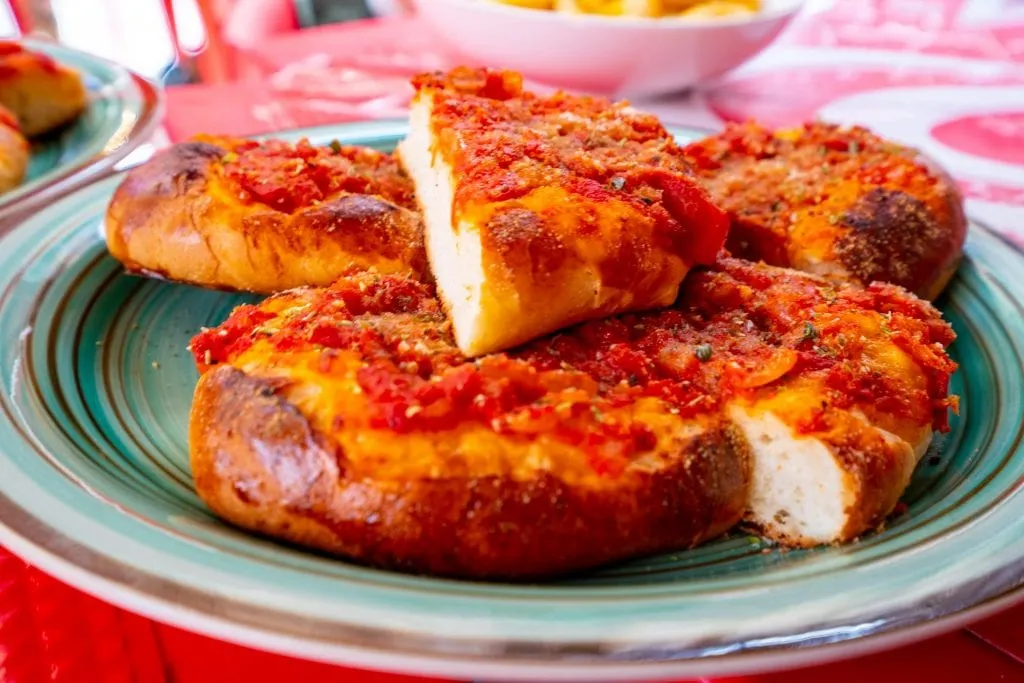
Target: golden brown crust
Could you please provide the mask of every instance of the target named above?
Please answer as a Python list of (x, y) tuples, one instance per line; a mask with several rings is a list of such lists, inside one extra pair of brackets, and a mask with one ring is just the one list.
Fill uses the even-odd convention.
[[(914, 289), (924, 298), (931, 299), (939, 294), (955, 270), (960, 258), (963, 233), (951, 233), (949, 227), (940, 224), (925, 203), (900, 190), (877, 187), (867, 191), (840, 217), (839, 224), (846, 231), (835, 241), (834, 252), (841, 264), (861, 282), (883, 281)], [(960, 217), (956, 225), (966, 225)]]
[(889, 143), (861, 127), (848, 128), (816, 122), (795, 130), (771, 131), (753, 123), (729, 126), (723, 133), (692, 144), (684, 149), (716, 201), (729, 212), (732, 224), (726, 247), (736, 256), (806, 270), (839, 280), (851, 280), (865, 285), (875, 280), (899, 285), (929, 300), (938, 295), (952, 275), (961, 257), (967, 226), (961, 197), (953, 180), (914, 150)]
[[(192, 448), (198, 491), (217, 513), (239, 525), (387, 567), (478, 578), (523, 578), (553, 574), (672, 547), (681, 548), (724, 529), (747, 503), (749, 446), (733, 434), (731, 406), (744, 405), (779, 415), (795, 438), (814, 439), (828, 447), (846, 483), (840, 487), (849, 511), (840, 537), (854, 536), (876, 523), (893, 507), (915, 459), (907, 444), (946, 426), (949, 376), (955, 366), (943, 350), (954, 336), (933, 307), (890, 285), (840, 286), (794, 271), (726, 259), (686, 280), (679, 302), (671, 309), (590, 322), (513, 351), (472, 360), (459, 353), (430, 286), (409, 279), (365, 274), (341, 279), (327, 290), (307, 288), (277, 294), (258, 305), (239, 307), (223, 325), (197, 334), (191, 346), (203, 375), (193, 408)], [(595, 548), (572, 541), (586, 529), (601, 543)], [(673, 537), (663, 526), (684, 532)]]
[(235, 180), (227, 176), (225, 160), (237, 160), (243, 153), (233, 152), (230, 140), (216, 139), (219, 144), (197, 141), (176, 144), (129, 173), (116, 192), (108, 208), (106, 225), (109, 252), (131, 271), (209, 287), (269, 293), (301, 285), (327, 285), (349, 270), (372, 268), (382, 272), (397, 272), (419, 277), (427, 276), (419, 215), (379, 195), (338, 191), (285, 212), (248, 198)]
[(68, 123), (78, 117), (87, 105), (87, 92), (81, 77), (78, 72), (56, 62), (48, 56), (26, 50), (18, 43), (0, 40), (0, 104), (9, 109), (15, 114), (26, 136), (32, 137), (43, 134)]
[(917, 462), (917, 456), (906, 442), (886, 438), (877, 430), (852, 429), (837, 429), (825, 439), (831, 448), (846, 475), (846, 489), (852, 493), (847, 502), (846, 510), (848, 515), (847, 523), (837, 541), (847, 541), (877, 528), (894, 509), (910, 481)]
[(451, 473), (400, 480), (357, 475), (350, 470), (345, 453), (315, 431), (297, 408), (279, 396), (272, 380), (253, 377), (226, 365), (203, 375), (197, 387), (190, 426), (191, 462), (198, 492), (215, 513), (241, 527), (388, 569), (468, 579), (532, 579), (561, 575), (618, 560), (689, 547), (725, 531), (739, 519), (745, 500), (747, 453), (730, 428), (719, 424), (689, 439), (656, 471), (631, 470), (615, 480), (597, 485), (571, 484), (546, 471), (524, 479), (498, 475), (474, 477)]

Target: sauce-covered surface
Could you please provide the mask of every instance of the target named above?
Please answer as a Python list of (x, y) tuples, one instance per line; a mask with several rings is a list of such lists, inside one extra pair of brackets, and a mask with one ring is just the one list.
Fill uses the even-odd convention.
[(916, 151), (887, 141), (865, 129), (814, 122), (793, 130), (773, 131), (755, 123), (730, 124), (723, 133), (686, 145), (686, 157), (701, 176), (715, 201), (729, 212), (732, 222), (727, 247), (735, 256), (844, 277), (866, 284), (876, 280), (898, 284), (929, 299), (936, 295), (958, 259), (966, 230), (959, 195), (951, 180), (920, 157)]
[(494, 213), (517, 208), (537, 191), (562, 190), (577, 203), (554, 206), (562, 215), (576, 211), (575, 236), (586, 238), (602, 230), (607, 216), (594, 208), (619, 203), (644, 219), (654, 244), (684, 259), (688, 264), (712, 262), (720, 249), (727, 225), (724, 216), (694, 181), (679, 147), (655, 116), (633, 110), (627, 103), (561, 93), (543, 97), (523, 90), (520, 76), (514, 72), (460, 68), (446, 74), (426, 74), (413, 79), (417, 90), (432, 94), (432, 126), (437, 154), (443, 155), (455, 178), (455, 211), (471, 213), (478, 207), (499, 204)]
[(0, 125), (2, 125), (15, 130), (20, 130), (20, 125), (15, 115), (11, 111), (0, 105)]
[[(301, 376), (321, 386), (311, 418), (329, 433), (348, 427), (441, 438), (467, 426), (525, 444), (542, 437), (580, 448), (597, 473), (614, 473), (659, 445), (664, 421), (697, 420), (716, 413), (732, 398), (768, 398), (784, 386), (813, 391), (816, 401), (799, 412), (797, 428), (815, 432), (830, 409), (855, 409), (890, 420), (945, 430), (947, 409), (956, 404), (947, 387), (954, 365), (943, 349), (953, 340), (952, 330), (932, 307), (892, 286), (840, 287), (798, 273), (727, 259), (688, 278), (676, 307), (587, 323), (508, 352), (467, 361), (454, 347), (446, 321), (429, 286), (401, 279), (368, 275), (343, 280), (328, 290), (302, 290), (273, 297), (260, 305), (239, 307), (222, 326), (201, 332), (191, 344), (201, 371), (225, 363), (266, 376)], [(338, 391), (358, 400), (324, 400), (326, 393)]]
[(31, 68), (39, 68), (50, 73), (58, 73), (61, 68), (59, 64), (49, 56), (42, 53), (29, 51), (20, 44), (14, 41), (0, 41), (0, 78), (7, 78), (22, 73)]
[(230, 150), (221, 158), (223, 175), (236, 184), (240, 190), (238, 198), (244, 202), (257, 202), (286, 213), (315, 205), (343, 193), (377, 195), (400, 206), (412, 209), (416, 208), (412, 184), (392, 156), (366, 147), (333, 144), (325, 147), (314, 146), (306, 140), (293, 144), (278, 140), (257, 141), (201, 135), (198, 139)]

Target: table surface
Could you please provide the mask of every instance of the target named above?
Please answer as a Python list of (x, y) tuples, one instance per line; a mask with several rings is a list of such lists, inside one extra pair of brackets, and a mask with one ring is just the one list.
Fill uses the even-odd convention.
[[(752, 117), (777, 125), (790, 125), (817, 116), (840, 122), (865, 124), (888, 136), (919, 146), (953, 171), (966, 195), (970, 213), (1024, 248), (1024, 0), (834, 0), (809, 3), (808, 10), (773, 48), (718, 83), (683, 96), (635, 104), (655, 111), (668, 122), (708, 128)], [(315, 28), (296, 33), (279, 32), (260, 37), (258, 50), (236, 50), (234, 80), (169, 89), (164, 141), (181, 139), (198, 132), (248, 134), (341, 121), (403, 116), (410, 94), (406, 78), (413, 72), (441, 67), (458, 59), (438, 49), (438, 42), (414, 19), (403, 18)], [(263, 653), (198, 636), (130, 614), (63, 585), (0, 549), (0, 683), (123, 681), (197, 683), (201, 681), (367, 681), (397, 683), (427, 679), (350, 670)], [(728, 680), (764, 683), (930, 681), (1024, 681), (1024, 607), (1020, 606), (963, 630), (881, 654), (811, 669)]]

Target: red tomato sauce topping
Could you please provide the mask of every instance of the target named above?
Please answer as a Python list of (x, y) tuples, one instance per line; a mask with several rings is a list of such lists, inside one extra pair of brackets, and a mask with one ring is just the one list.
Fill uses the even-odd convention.
[(20, 131), (20, 125), (17, 119), (12, 112), (1, 106), (0, 107), (0, 124), (12, 129)]
[(519, 199), (540, 188), (559, 187), (593, 202), (623, 201), (651, 219), (667, 246), (690, 263), (712, 264), (724, 242), (729, 220), (724, 212), (717, 208), (694, 179), (682, 151), (656, 117), (604, 99), (559, 93), (543, 97), (524, 91), (518, 73), (462, 67), (446, 74), (423, 74), (412, 81), (417, 90), (430, 90), (433, 94), (432, 123), (439, 150), (454, 168), (456, 208)]
[[(876, 188), (904, 195), (922, 204), (916, 249), (891, 239), (885, 256), (894, 263), (877, 265), (877, 272), (865, 273), (862, 281), (883, 280), (916, 289), (916, 282), (930, 278), (929, 271), (942, 265), (930, 261), (914, 262), (914, 254), (921, 249), (943, 253), (957, 248), (954, 228), (959, 201), (954, 187), (919, 158), (916, 151), (887, 141), (862, 127), (845, 127), (815, 121), (790, 131), (776, 132), (753, 122), (729, 125), (722, 133), (685, 145), (683, 155), (701, 177), (717, 204), (728, 212), (734, 224), (726, 246), (732, 255), (782, 266), (791, 265), (790, 252), (805, 247), (810, 234), (836, 239), (851, 232), (849, 212)], [(791, 244), (790, 233), (798, 221), (814, 220), (807, 216), (817, 216), (814, 233), (808, 233), (808, 224), (802, 225), (801, 237)], [(864, 254), (853, 254), (852, 262), (844, 265), (856, 272)], [(897, 260), (908, 262), (896, 268)]]
[(392, 156), (367, 148), (334, 144), (328, 147), (317, 147), (304, 140), (296, 144), (275, 140), (261, 142), (210, 138), (217, 144), (230, 146), (223, 159), (224, 174), (239, 186), (242, 200), (261, 203), (283, 212), (291, 213), (344, 193), (378, 195), (400, 206), (416, 209), (412, 184)]
[[(664, 410), (687, 419), (709, 413), (733, 396), (761, 396), (790, 379), (816, 380), (823, 403), (838, 408), (870, 406), (947, 429), (946, 411), (956, 400), (948, 396), (948, 381), (956, 366), (943, 351), (954, 335), (933, 308), (893, 287), (878, 284), (867, 289), (835, 288), (809, 276), (728, 259), (689, 278), (675, 308), (590, 322), (506, 353), (468, 361), (454, 348), (447, 322), (429, 286), (398, 278), (367, 275), (343, 280), (329, 290), (302, 290), (273, 297), (261, 306), (240, 306), (222, 327), (201, 332), (191, 343), (200, 370), (233, 360), (263, 337), (274, 352), (320, 351), (320, 372), (331, 374), (339, 351), (354, 351), (362, 361), (355, 378), (366, 399), (368, 426), (402, 433), (450, 430), (471, 422), (484, 425), (497, 433), (526, 440), (545, 434), (582, 448), (596, 472), (614, 475), (631, 459), (656, 447), (656, 438), (642, 418), (628, 410), (644, 397), (659, 399)], [(927, 388), (914, 388), (896, 371), (864, 363), (866, 346), (878, 343), (878, 334), (909, 355), (926, 374)], [(866, 315), (879, 323), (881, 332), (865, 337), (861, 324)], [(816, 412), (800, 428), (814, 431)]]

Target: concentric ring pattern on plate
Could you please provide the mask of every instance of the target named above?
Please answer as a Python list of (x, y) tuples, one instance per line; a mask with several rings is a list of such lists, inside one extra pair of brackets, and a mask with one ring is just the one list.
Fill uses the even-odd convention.
[(77, 70), (82, 76), (88, 90), (89, 106), (77, 119), (66, 127), (33, 141), (30, 160), (25, 179), (21, 185), (0, 196), (0, 213), (41, 204), (55, 193), (68, 188), (71, 180), (81, 180), (111, 167), (149, 136), (159, 119), (162, 103), (161, 94), (152, 84), (117, 64), (58, 44), (39, 41), (24, 41), (27, 48), (47, 54), (62, 64)]
[[(526, 586), (463, 583), (376, 571), (249, 536), (222, 524), (206, 512), (190, 486), (185, 426), (196, 374), (185, 346), (200, 326), (217, 324), (246, 297), (127, 277), (105, 252), (101, 232), (103, 213), (117, 177), (80, 190), (0, 237), (0, 538), (29, 555), (77, 570), (68, 574), (123, 588), (131, 605), (174, 620), (186, 612), (237, 630), (238, 638), (274, 647), (273, 637), (287, 639), (293, 649), (342, 659), (347, 646), (450, 661), (487, 657), (512, 664), (628, 662), (679, 660), (682, 672), (695, 657), (727, 661), (737, 653), (842, 641), (930, 620), (1005, 596), (1024, 582), (1024, 280), (1024, 258), (982, 228), (973, 228), (964, 265), (940, 305), (960, 336), (952, 350), (961, 367), (952, 387), (962, 397), (961, 412), (925, 457), (905, 498), (908, 507), (881, 531), (847, 547), (785, 552), (740, 533), (691, 551), (621, 565), (553, 584)], [(388, 147), (402, 134), (399, 124), (359, 124), (318, 131), (316, 137)]]

